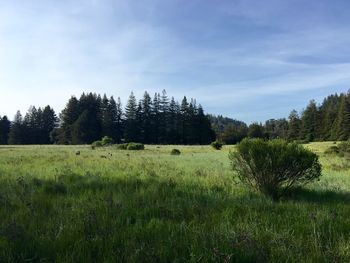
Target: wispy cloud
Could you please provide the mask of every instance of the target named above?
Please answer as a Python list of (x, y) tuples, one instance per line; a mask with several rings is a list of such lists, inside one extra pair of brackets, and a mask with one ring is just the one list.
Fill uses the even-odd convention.
[(40, 0), (24, 1), (0, 1), (0, 114), (14, 115), (17, 108), (25, 112), (30, 104), (41, 105), (49, 103), (58, 111), (62, 109), (70, 95), (78, 95), (85, 90), (123, 97), (124, 102), (132, 89), (139, 98), (146, 89), (152, 93), (164, 89), (179, 99), (184, 95), (195, 97), (209, 111), (243, 119), (247, 121), (262, 120), (276, 116), (286, 116), (289, 110), (304, 104), (310, 99), (348, 88), (350, 63), (350, 36), (347, 32), (350, 18), (346, 8), (349, 4), (345, 0), (332, 5), (325, 1), (312, 1), (308, 2), (295, 0), (287, 3), (275, 0), (264, 1), (250, 0), (220, 1), (216, 3), (209, 1), (162, 1), (158, 0), (130, 1), (122, 0), (54, 1)]

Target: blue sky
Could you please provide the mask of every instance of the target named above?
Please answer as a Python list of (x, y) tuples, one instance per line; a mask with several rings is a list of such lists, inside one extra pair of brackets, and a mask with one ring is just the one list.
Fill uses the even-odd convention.
[(69, 97), (90, 91), (120, 97), (124, 103), (132, 90), (139, 99), (145, 90), (152, 93), (166, 89), (169, 94), (180, 100), (183, 95), (196, 98), (209, 113), (220, 114), (249, 122), (284, 117), (294, 108), (300, 111), (311, 98), (321, 102), (324, 96), (337, 92), (346, 92), (350, 87), (350, 0), (285, 0), (190, 0), (69, 0), (0, 0), (0, 115), (7, 115), (12, 118), (18, 108), (25, 113), (30, 105), (43, 106), (50, 104), (58, 113), (62, 110)]

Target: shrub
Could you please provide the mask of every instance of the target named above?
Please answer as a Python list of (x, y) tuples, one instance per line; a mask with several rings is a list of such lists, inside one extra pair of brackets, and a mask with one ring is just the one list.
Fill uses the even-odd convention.
[(177, 149), (172, 149), (171, 151), (171, 155), (180, 155), (181, 153), (181, 151)]
[(223, 145), (222, 143), (217, 140), (213, 142), (212, 141), (211, 145), (214, 149), (219, 150), (221, 150)]
[(319, 178), (321, 175), (321, 167), (316, 154), (300, 145), (295, 143), (289, 143), (283, 140), (277, 140), (265, 141), (261, 139), (244, 139), (241, 143), (237, 144), (237, 152), (231, 152), (229, 156), (231, 161), (232, 167), (239, 180), (245, 184), (254, 188), (275, 200), (282, 196), (285, 191), (297, 184), (304, 184)]
[(96, 141), (94, 142), (93, 142), (91, 146), (92, 146), (93, 149), (97, 147), (102, 147), (103, 145), (102, 141)]
[(113, 144), (113, 139), (111, 137), (105, 136), (102, 138), (102, 145), (105, 146)]
[(140, 143), (136, 143), (130, 142), (132, 143), (128, 143), (127, 148), (127, 150), (144, 150), (145, 146), (144, 148), (144, 144)]
[(105, 136), (100, 140), (96, 141), (91, 144), (92, 149), (96, 149), (94, 148), (99, 147), (109, 146), (113, 144), (113, 139), (107, 136)]
[(116, 145), (116, 148), (120, 150), (127, 150), (128, 144), (129, 143), (122, 143), (124, 144), (120, 144)]

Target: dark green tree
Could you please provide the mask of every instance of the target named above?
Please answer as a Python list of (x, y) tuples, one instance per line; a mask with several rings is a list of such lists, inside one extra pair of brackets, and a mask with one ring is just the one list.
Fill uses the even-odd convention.
[(52, 134), (53, 130), (57, 127), (58, 121), (58, 119), (54, 110), (48, 105), (43, 109), (41, 116), (41, 119), (40, 124), (41, 122), (40, 128), (41, 132), (41, 138), (40, 140), (42, 144), (49, 144), (53, 142), (52, 138)]
[(288, 140), (292, 141), (297, 140), (300, 138), (301, 134), (301, 120), (296, 110), (292, 110), (289, 116), (288, 131)]
[(341, 101), (339, 110), (337, 118), (337, 139), (340, 140), (346, 140), (350, 139), (350, 92), (346, 95), (348, 96), (343, 96)]
[(79, 102), (77, 98), (73, 96), (69, 99), (69, 100), (64, 110), (61, 112), (60, 117), (60, 125), (58, 129), (54, 131), (54, 139), (56, 143), (61, 144), (72, 144), (72, 135), (73, 125), (78, 118), (79, 118), (80, 112)]
[(159, 143), (159, 139), (160, 129), (159, 130), (160, 124), (160, 97), (159, 93), (155, 93), (154, 96), (152, 104), (152, 141), (154, 144), (158, 144)]
[(23, 118), (19, 110), (17, 112), (12, 123), (9, 135), (8, 144), (13, 145), (23, 144), (24, 142), (24, 135), (25, 137), (24, 131), (24, 127)]
[(152, 139), (152, 123), (153, 119), (152, 112), (152, 101), (150, 96), (146, 91), (143, 96), (141, 108), (142, 108), (142, 121), (141, 128), (143, 132), (143, 142), (148, 144), (153, 142)]
[(249, 124), (248, 133), (248, 137), (253, 138), (264, 138), (266, 137), (263, 125), (255, 122), (250, 125)]
[(160, 110), (159, 117), (159, 142), (163, 144), (167, 142), (168, 138), (169, 128), (168, 130), (169, 122), (169, 100), (167, 95), (166, 90), (163, 90), (159, 102), (159, 112)]
[(137, 125), (136, 115), (137, 113), (137, 102), (133, 92), (131, 92), (125, 110), (125, 140), (128, 142), (134, 142), (138, 140), (137, 136), (139, 127)]
[(318, 108), (315, 101), (311, 100), (305, 110), (303, 111), (301, 119), (302, 125), (301, 134), (302, 132), (302, 139), (311, 142), (319, 138), (318, 127), (319, 129), (318, 123), (319, 125), (318, 112)]
[(3, 116), (2, 119), (0, 116), (0, 144), (5, 145), (8, 143), (8, 139), (11, 126), (11, 122), (8, 120), (7, 116)]

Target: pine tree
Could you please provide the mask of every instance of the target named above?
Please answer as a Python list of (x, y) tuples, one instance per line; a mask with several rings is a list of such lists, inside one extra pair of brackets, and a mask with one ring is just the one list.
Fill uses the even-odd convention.
[(11, 122), (8, 120), (7, 116), (3, 116), (2, 119), (0, 116), (0, 144), (4, 145), (8, 143), (8, 139), (11, 126)]
[(206, 115), (205, 117), (204, 111), (201, 105), (199, 104), (196, 116), (197, 119), (196, 124), (196, 133), (195, 142), (202, 145), (211, 143), (211, 142), (215, 140), (216, 136), (215, 132), (214, 131), (211, 126), (210, 120)]
[(335, 140), (337, 136), (333, 136), (336, 131), (333, 130), (333, 126), (335, 121), (337, 117), (337, 113), (339, 108), (340, 101), (340, 97), (336, 94), (335, 95), (327, 96), (329, 97), (325, 98), (319, 110), (320, 126), (320, 140)]
[(152, 104), (152, 143), (157, 144), (159, 143), (159, 136), (160, 118), (160, 95), (157, 93), (155, 93)]
[[(103, 133), (112, 138), (114, 142), (118, 142), (118, 135), (117, 137), (118, 131), (118, 123), (117, 125), (118, 113), (117, 104), (112, 95), (108, 101), (106, 111), (109, 113), (104, 112), (103, 115), (105, 115), (102, 127)], [(102, 100), (102, 105), (105, 104), (105, 99)]]
[(310, 142), (314, 141), (315, 139), (319, 138), (318, 133), (318, 125), (319, 121), (318, 116), (318, 109), (315, 101), (311, 100), (307, 107), (304, 111), (302, 115), (301, 122), (302, 120), (302, 130), (301, 128), (302, 139), (304, 139)]
[(48, 105), (47, 105), (42, 112), (42, 118), (41, 123), (42, 123), (40, 128), (42, 132), (41, 131), (42, 136), (41, 140), (43, 144), (49, 144), (53, 141), (51, 135), (54, 129), (57, 127), (58, 119), (56, 115), (54, 110)]
[(185, 95), (181, 103), (180, 110), (180, 132), (180, 136), (181, 140), (180, 143), (184, 144), (188, 144), (189, 138), (189, 125), (190, 127), (189, 118), (189, 104), (186, 97)]
[(123, 114), (123, 110), (121, 100), (119, 96), (116, 105), (116, 117), (115, 122), (116, 126), (116, 137), (115, 141), (118, 143), (120, 143), (122, 140), (124, 132), (124, 125)]
[(178, 104), (177, 102), (176, 104), (174, 97), (172, 97), (169, 106), (169, 111), (168, 116), (169, 120), (168, 127), (169, 131), (168, 136), (168, 142), (171, 144), (176, 144), (180, 143), (179, 136), (179, 124), (180, 108)]
[(288, 140), (294, 141), (299, 139), (301, 134), (301, 121), (299, 117), (298, 113), (296, 110), (292, 110), (292, 111), (289, 116), (289, 120), (288, 135)]
[(20, 112), (21, 111), (17, 111), (16, 115), (15, 115), (13, 123), (12, 123), (9, 135), (8, 144), (13, 145), (23, 144), (24, 140), (24, 129), (23, 118)]
[(88, 132), (90, 125), (90, 119), (89, 112), (88, 110), (84, 110), (82, 114), (79, 115), (79, 117), (74, 123), (72, 127), (72, 144), (78, 145), (81, 144), (92, 143), (91, 137), (88, 133)]
[(145, 91), (142, 101), (142, 110), (143, 120), (141, 126), (143, 131), (143, 135), (144, 143), (152, 143), (152, 120), (153, 122), (152, 115), (152, 103), (150, 95), (146, 92)]
[(61, 122), (60, 127), (56, 130), (54, 132), (54, 139), (56, 143), (61, 144), (72, 144), (72, 133), (73, 125), (78, 118), (79, 118), (80, 112), (79, 102), (77, 98), (73, 96), (69, 99), (69, 100), (64, 110), (61, 112), (60, 117)]
[(159, 139), (160, 143), (164, 143), (163, 144), (167, 142), (169, 129), (168, 127), (169, 125), (168, 112), (169, 114), (169, 101), (166, 91), (167, 90), (163, 90), (160, 98), (159, 105), (160, 114), (159, 127)]
[(140, 101), (139, 100), (138, 105), (136, 111), (136, 120), (135, 124), (136, 128), (135, 133), (136, 131), (136, 137), (135, 141), (138, 142), (143, 142), (144, 144), (145, 140), (144, 138), (145, 136), (145, 132), (143, 128), (144, 121), (143, 117), (143, 113), (142, 102)]
[(191, 100), (188, 107), (188, 139), (187, 143), (190, 144), (196, 144), (198, 143), (198, 139), (197, 138), (200, 132), (198, 130), (199, 124), (200, 126), (199, 121), (197, 117), (197, 108), (195, 100), (191, 99)]
[(137, 105), (136, 99), (132, 91), (130, 95), (126, 106), (125, 113), (125, 140), (128, 142), (132, 142), (137, 140), (137, 129), (138, 129), (136, 121)]
[(25, 135), (24, 139), (23, 144), (41, 144), (41, 135), (40, 131), (41, 119), (42, 112), (41, 108), (36, 109), (36, 107), (35, 106), (31, 106), (27, 112), (24, 118), (24, 129)]
[(350, 139), (350, 92), (346, 95), (348, 96), (343, 96), (341, 102), (337, 120), (337, 139), (340, 140), (346, 140)]
[(114, 100), (113, 101), (111, 97), (111, 102), (107, 97), (105, 93), (104, 95), (101, 102), (101, 116), (102, 136), (100, 137), (106, 136), (110, 137), (114, 139), (115, 135), (115, 125), (114, 118), (116, 118), (116, 104)]

